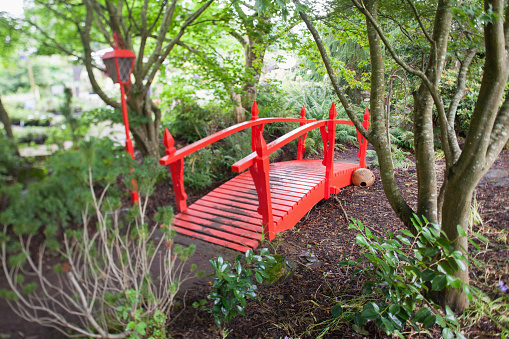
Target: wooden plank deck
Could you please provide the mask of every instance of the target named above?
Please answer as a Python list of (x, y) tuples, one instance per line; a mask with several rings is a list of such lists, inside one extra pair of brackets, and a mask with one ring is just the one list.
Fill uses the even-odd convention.
[[(174, 226), (177, 232), (209, 242), (243, 252), (256, 248), (259, 244), (263, 234), (262, 223), (262, 216), (257, 212), (258, 206), (258, 200), (256, 190), (250, 172), (246, 171), (217, 188), (188, 207), (187, 211), (175, 215)], [(291, 228), (324, 196), (325, 170), (321, 160), (297, 160), (270, 164), (270, 179), (272, 207), (276, 232), (280, 232)], [(351, 184), (351, 174), (361, 166), (353, 163), (334, 162), (334, 173), (331, 185), (341, 189)]]

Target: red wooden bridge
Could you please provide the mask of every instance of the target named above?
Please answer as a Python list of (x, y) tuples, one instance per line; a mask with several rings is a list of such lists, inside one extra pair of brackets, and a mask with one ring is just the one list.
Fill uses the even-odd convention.
[[(350, 185), (352, 173), (359, 168), (366, 167), (366, 139), (358, 132), (360, 162), (356, 164), (334, 161), (335, 131), (338, 124), (353, 125), (352, 121), (335, 119), (337, 113), (334, 103), (331, 107), (328, 120), (319, 121), (305, 118), (306, 111), (303, 106), (299, 118), (258, 118), (258, 108), (255, 101), (252, 108), (252, 117), (250, 121), (244, 122), (225, 129), (178, 150), (174, 146), (174, 139), (166, 128), (164, 139), (166, 154), (159, 163), (170, 168), (177, 209), (173, 225), (177, 232), (240, 251), (256, 248), (263, 237), (272, 241), (277, 233), (291, 228), (319, 201), (339, 192), (341, 188)], [(234, 164), (232, 170), (241, 174), (230, 180), (191, 205), (187, 207), (183, 176), (184, 157), (223, 138), (251, 127), (251, 142), (253, 153)], [(306, 136), (309, 131), (320, 128), (324, 148), (324, 160), (303, 160), (303, 155)], [(262, 134), (266, 123), (289, 122), (298, 123), (299, 127), (267, 145)], [(298, 139), (297, 160), (270, 164), (269, 155), (295, 139)], [(369, 122), (369, 113), (367, 109), (364, 115), (363, 125), (367, 130)]]

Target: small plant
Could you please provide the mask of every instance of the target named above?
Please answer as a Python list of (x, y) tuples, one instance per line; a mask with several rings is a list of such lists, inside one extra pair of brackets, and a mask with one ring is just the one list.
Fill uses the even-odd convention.
[[(459, 331), (459, 323), (451, 309), (447, 306), (440, 312), (441, 308), (426, 297), (430, 292), (453, 288), (464, 291), (469, 299), (473, 300), (470, 287), (454, 276), (452, 272), (466, 269), (467, 258), (461, 252), (456, 250), (439, 227), (415, 216), (414, 223), (417, 235), (403, 229), (399, 235), (388, 232), (388, 239), (384, 240), (373, 235), (369, 229), (357, 221), (349, 227), (362, 233), (356, 236), (357, 244), (361, 246), (362, 257), (356, 260), (349, 260), (338, 263), (342, 265), (348, 265), (356, 268), (352, 274), (364, 273), (367, 277), (361, 291), (367, 296), (361, 310), (351, 311), (347, 317), (353, 320), (355, 329), (362, 332), (362, 327), (368, 322), (372, 321), (389, 335), (393, 334), (403, 337), (401, 332), (406, 325), (410, 325), (414, 330), (428, 329), (436, 324), (441, 325), (443, 338), (465, 338)], [(333, 314), (342, 315), (342, 306), (338, 304), (333, 307)], [(403, 245), (410, 247), (410, 252), (403, 252)]]
[[(121, 319), (128, 322), (125, 331), (131, 334), (127, 337), (130, 339), (150, 338), (151, 339), (165, 339), (168, 337), (166, 331), (166, 323), (167, 317), (160, 309), (156, 310), (151, 317), (143, 314), (141, 310), (137, 308), (137, 305), (143, 297), (141, 293), (132, 289), (130, 289), (125, 292), (126, 297), (125, 300), (125, 304), (117, 307), (117, 311)], [(130, 310), (135, 309), (134, 315)]]
[[(246, 298), (255, 298), (257, 286), (253, 278), (259, 283), (261, 283), (270, 276), (265, 271), (273, 265), (276, 261), (267, 248), (262, 248), (259, 255), (250, 250), (246, 251), (245, 256), (237, 255), (233, 264), (225, 260), (220, 256), (210, 262), (214, 270), (215, 278), (212, 287), (213, 291), (209, 296), (213, 301), (213, 305), (210, 310), (218, 326), (228, 322), (238, 314), (244, 315), (244, 310), (247, 304)], [(199, 307), (200, 303), (194, 302), (193, 307)], [(200, 305), (205, 305), (203, 300)]]

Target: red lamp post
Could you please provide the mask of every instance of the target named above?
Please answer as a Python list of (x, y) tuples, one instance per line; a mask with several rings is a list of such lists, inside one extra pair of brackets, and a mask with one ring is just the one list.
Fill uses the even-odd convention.
[[(130, 133), (126, 102), (124, 85), (129, 83), (136, 56), (132, 51), (125, 49), (118, 49), (117, 36), (114, 34), (115, 41), (114, 50), (110, 52), (105, 53), (102, 59), (106, 67), (108, 73), (114, 83), (119, 83), (121, 92), (121, 104), (123, 117), (123, 121), (125, 126), (126, 138), (126, 150), (134, 160), (134, 152), (131, 138), (130, 137)], [(133, 204), (138, 203), (139, 198), (136, 189), (136, 183), (133, 179), (135, 190), (131, 191), (131, 200)]]

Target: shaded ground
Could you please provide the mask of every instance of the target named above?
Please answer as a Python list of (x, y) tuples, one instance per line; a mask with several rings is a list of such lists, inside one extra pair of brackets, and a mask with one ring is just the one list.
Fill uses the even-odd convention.
[[(245, 316), (235, 318), (226, 327), (232, 331), (227, 338), (316, 338), (322, 330), (330, 326), (325, 338), (382, 338), (386, 336), (367, 325), (368, 334), (360, 334), (354, 331), (350, 323), (331, 324), (326, 322), (331, 319), (330, 308), (338, 299), (349, 300), (358, 296), (362, 278), (337, 263), (348, 257), (356, 257), (358, 250), (355, 240), (356, 231), (348, 229), (351, 218), (357, 218), (379, 236), (389, 230), (395, 231), (403, 227), (390, 207), (384, 195), (377, 169), (373, 169), (377, 179), (374, 186), (367, 188), (347, 187), (334, 197), (320, 202), (291, 230), (280, 234), (274, 242), (262, 244), (275, 252), (287, 256), (297, 264), (294, 274), (284, 282), (270, 286), (259, 286), (258, 299), (249, 301)], [(472, 254), (486, 266), (472, 269), (471, 274), (472, 284), (487, 293), (493, 300), (501, 295), (498, 286), (499, 280), (509, 282), (509, 203), (509, 152), (505, 150), (478, 187), (477, 200), (484, 223), (474, 228), (490, 239), (489, 249)], [(181, 313), (170, 326), (170, 332), (173, 338), (220, 338), (221, 334), (209, 313), (191, 307), (192, 302), (203, 299), (210, 291), (211, 278), (199, 279), (185, 285), (186, 299), (175, 308), (175, 315)], [(0, 334), (4, 338), (61, 338), (60, 333), (27, 323), (10, 312), (4, 300), (0, 300)], [(175, 242), (196, 244), (198, 251), (191, 260), (208, 273), (212, 272), (208, 260), (220, 255), (230, 260), (238, 253), (194, 239), (179, 236)], [(486, 316), (478, 316), (473, 323), (464, 322), (469, 338), (500, 338), (500, 327)], [(398, 183), (405, 197), (412, 203), (416, 188), (416, 178), (415, 167), (396, 171)], [(168, 183), (158, 188), (154, 197), (152, 211), (158, 205), (165, 205), (174, 201)], [(321, 262), (312, 268), (306, 267), (299, 258), (304, 254), (314, 254)], [(413, 337), (441, 337), (435, 328), (428, 336), (422, 333)], [(355, 150), (348, 150), (338, 156), (347, 158), (355, 155)], [(189, 196), (190, 202), (200, 198), (203, 192)], [(5, 286), (4, 278), (0, 278), (0, 288)], [(494, 313), (504, 311), (492, 309)]]

